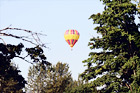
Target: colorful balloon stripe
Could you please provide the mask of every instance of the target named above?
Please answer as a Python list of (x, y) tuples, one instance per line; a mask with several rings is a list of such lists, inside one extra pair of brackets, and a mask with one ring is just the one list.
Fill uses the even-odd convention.
[(74, 46), (77, 41), (78, 40), (76, 40), (75, 39), (73, 44)]
[(67, 40), (67, 42), (70, 46), (70, 40)]
[(65, 33), (65, 35), (72, 34), (80, 35), (77, 30), (67, 30)]
[(72, 38), (70, 44), (73, 44), (73, 40), (74, 41)]

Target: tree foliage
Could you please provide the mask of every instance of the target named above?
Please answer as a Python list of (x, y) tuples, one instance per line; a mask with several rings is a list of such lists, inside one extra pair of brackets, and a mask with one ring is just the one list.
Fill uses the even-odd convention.
[(94, 51), (93, 49), (102, 49), (102, 51), (98, 52), (92, 52), (88, 55), (91, 57), (86, 60), (82, 63), (86, 63), (87, 68), (81, 75), (85, 80), (97, 79), (92, 82), (94, 87), (98, 87), (102, 86), (104, 87), (100, 89), (100, 92), (105, 93), (126, 93), (130, 92), (132, 93), (136, 92), (140, 92), (140, 42), (140, 38), (139, 25), (135, 23), (135, 18), (138, 12), (135, 4), (131, 3), (131, 0), (99, 0), (104, 2), (102, 3), (106, 6), (104, 8), (105, 10), (101, 13), (94, 14), (89, 18), (93, 19), (94, 23), (99, 25), (94, 29), (103, 36), (99, 37), (95, 37), (91, 38), (89, 43), (90, 49)]
[(35, 92), (40, 93), (45, 93), (45, 88), (47, 85), (46, 81), (47, 77), (47, 73), (48, 69), (52, 69), (50, 68), (51, 64), (46, 66), (43, 66), (37, 63), (37, 64), (32, 66), (32, 67), (29, 68), (28, 77), (28, 82), (26, 88), (26, 92), (29, 93), (37, 93)]
[(137, 4), (138, 12), (140, 12), (140, 0), (134, 0)]
[(83, 81), (81, 77), (79, 77), (78, 80), (72, 81), (71, 82), (67, 88), (65, 92), (66, 93), (98, 93), (97, 89), (95, 89), (97, 88), (93, 86), (92, 83), (90, 83)]
[(46, 69), (37, 70), (39, 69), (37, 68), (41, 66), (35, 65), (37, 66), (30, 67), (30, 69), (28, 75), (28, 79), (27, 90), (30, 91), (32, 92), (30, 93), (36, 93), (34, 92), (43, 93), (63, 93), (68, 85), (69, 85), (72, 80), (71, 73), (69, 72), (69, 68), (68, 64), (65, 64), (64, 62), (64, 64), (60, 62), (59, 61), (56, 65), (48, 67), (46, 67)]
[(48, 73), (48, 78), (47, 82), (46, 91), (48, 93), (61, 93), (65, 92), (66, 87), (69, 85), (72, 80), (71, 73), (69, 72), (69, 68), (68, 64), (59, 62), (54, 66), (53, 65), (53, 69), (48, 71), (47, 75)]
[[(25, 86), (26, 82), (24, 78), (20, 74), (20, 70), (15, 66), (11, 64), (11, 61), (15, 58), (19, 58), (27, 62), (32, 64), (37, 63), (38, 63), (43, 67), (50, 64), (46, 59), (45, 54), (44, 56), (42, 47), (46, 47), (43, 44), (39, 43), (39, 39), (40, 40), (38, 36), (39, 33), (33, 33), (32, 31), (23, 29), (16, 28), (12, 28), (8, 27), (7, 28), (0, 30), (0, 32), (1, 38), (0, 38), (3, 42), (4, 43), (0, 43), (0, 92), (5, 93), (23, 93), (23, 89)], [(6, 44), (5, 40), (1, 37), (4, 36), (5, 36), (9, 37), (23, 40), (25, 43), (25, 41), (30, 43), (34, 45), (36, 46), (31, 48), (23, 47), (25, 46), (21, 43), (17, 45), (10, 44)], [(7, 30), (11, 30), (10, 31), (14, 30), (18, 30), (22, 31), (26, 33), (30, 33), (33, 38), (36, 42), (31, 41), (28, 36), (21, 36), (14, 34), (8, 32)], [(21, 55), (23, 51), (27, 55)], [(26, 59), (30, 57), (31, 61), (28, 60)], [(38, 39), (37, 39), (33, 36), (36, 35)]]
[(16, 93), (14, 92), (19, 93), (17, 92), (22, 93), (22, 90), (25, 86), (26, 81), (24, 79), (22, 76), (22, 75), (19, 74), (20, 70), (16, 69), (18, 68), (12, 65), (11, 64), (11, 60), (17, 55), (19, 55), (23, 47), (23, 45), (22, 44), (16, 45), (18, 46), (14, 45), (5, 45), (1, 43), (0, 44), (0, 91), (2, 92), (9, 93), (7, 92)]
[(89, 84), (84, 84), (74, 87), (68, 92), (66, 93), (98, 93), (97, 89), (95, 87), (94, 88), (92, 84), (88, 83)]

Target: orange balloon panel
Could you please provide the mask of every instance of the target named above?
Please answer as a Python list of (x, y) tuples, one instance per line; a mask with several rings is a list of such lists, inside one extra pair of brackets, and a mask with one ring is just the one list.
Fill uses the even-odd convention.
[(66, 30), (64, 36), (64, 37), (66, 41), (70, 46), (71, 47), (73, 47), (78, 40), (80, 35), (78, 31), (77, 30), (69, 29), (71, 30)]

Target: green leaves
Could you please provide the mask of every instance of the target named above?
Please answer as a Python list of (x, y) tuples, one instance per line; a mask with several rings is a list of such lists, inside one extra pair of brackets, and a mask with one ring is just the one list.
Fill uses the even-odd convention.
[(21, 93), (24, 91), (22, 90), (25, 86), (26, 81), (24, 79), (19, 73), (20, 73), (20, 69), (19, 71), (16, 66), (13, 66), (15, 65), (11, 63), (11, 60), (21, 53), (23, 47), (25, 47), (21, 44), (15, 45), (10, 45), (12, 44), (5, 45), (1, 43), (0, 44), (0, 91), (2, 92), (9, 93), (7, 92), (16, 93)]
[(47, 65), (48, 66), (52, 65), (47, 61), (46, 62), (46, 58), (41, 47), (37, 46), (33, 48), (26, 48), (27, 56), (23, 57), (23, 55), (21, 55), (21, 52), (23, 52), (24, 46), (23, 44), (13, 45), (9, 44), (5, 45), (1, 43), (0, 44), (0, 91), (3, 92), (10, 93), (8, 92), (17, 93), (21, 93), (24, 91), (22, 90), (25, 86), (26, 82), (22, 76), (20, 74), (20, 70), (19, 70), (13, 65), (11, 65), (11, 60), (16, 57), (20, 58), (26, 61), (26, 62), (30, 62), (25, 59), (29, 56), (30, 56), (33, 61), (34, 62), (39, 64), (40, 66), (39, 68), (35, 67), (40, 71), (42, 70), (41, 68), (45, 69)]
[[(69, 68), (68, 64), (64, 63), (58, 62), (56, 65), (52, 66), (47, 65), (45, 68), (45, 69), (40, 66), (40, 64), (35, 65), (37, 66), (30, 67), (30, 69), (28, 75), (28, 81), (27, 90), (32, 90), (30, 91), (36, 92), (38, 91), (40, 93), (62, 93), (66, 91), (65, 89), (67, 88), (72, 81), (71, 73), (69, 72)], [(37, 69), (40, 68), (40, 70)]]
[(43, 49), (41, 47), (37, 46), (33, 48), (26, 48), (26, 52), (28, 53), (28, 56), (30, 56), (34, 63), (40, 62), (41, 64), (46, 65), (51, 65), (51, 63), (45, 60), (47, 59), (43, 53)]
[[(89, 80), (97, 78), (97, 79), (93, 81), (93, 85), (97, 87), (105, 85), (104, 86), (100, 91), (102, 93), (115, 93), (113, 92), (122, 93), (135, 91), (139, 91), (139, 87), (140, 81), (138, 77), (139, 77), (140, 56), (140, 49), (139, 51), (140, 45), (140, 33), (138, 27), (139, 27), (135, 22), (135, 18), (138, 11), (137, 10), (136, 5), (130, 2), (132, 0), (101, 0), (105, 6), (105, 10), (101, 13), (94, 14), (89, 18), (94, 20), (93, 24), (100, 24), (94, 29), (103, 36), (101, 37), (94, 37), (90, 39), (89, 45), (91, 50), (94, 49), (102, 49), (102, 51), (98, 52), (93, 52), (89, 53), (89, 57), (88, 59), (83, 61), (83, 63), (86, 63), (87, 68), (81, 75), (85, 80)], [(101, 77), (97, 76), (101, 75)]]

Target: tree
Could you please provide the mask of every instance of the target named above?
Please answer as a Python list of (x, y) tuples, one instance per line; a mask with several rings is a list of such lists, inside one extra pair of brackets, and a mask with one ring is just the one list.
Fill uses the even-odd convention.
[[(6, 43), (2, 38), (2, 37), (0, 38), (3, 42), (4, 43), (0, 43), (0, 92), (5, 93), (23, 93), (23, 90), (22, 90), (25, 86), (26, 81), (25, 80), (20, 74), (20, 70), (18, 70), (16, 66), (12, 65), (11, 62), (14, 58), (18, 58), (23, 59), (23, 60), (32, 64), (36, 63), (40, 63), (41, 66), (45, 66), (50, 64), (50, 63), (46, 61), (46, 58), (41, 47), (46, 47), (42, 44), (40, 44), (39, 40), (38, 33), (33, 33), (32, 31), (23, 29), (16, 28), (12, 28), (8, 27), (7, 28), (0, 30), (0, 35), (5, 36), (11, 37), (13, 38), (20, 39), (24, 41), (28, 42), (36, 46), (32, 48), (24, 48), (24, 45), (21, 43), (17, 45), (7, 44)], [(30, 40), (29, 37), (25, 36), (21, 36), (12, 34), (6, 31), (8, 30), (12, 31), (13, 30), (17, 30), (25, 32), (30, 33), (33, 38), (36, 42), (36, 43)], [(27, 55), (24, 56), (20, 54), (24, 51)], [(31, 61), (29, 61), (25, 58), (30, 57), (31, 59)], [(38, 39), (37, 39), (33, 36), (36, 35)], [(26, 50), (23, 50), (24, 49)]]
[(96, 79), (92, 82), (93, 84), (92, 85), (97, 88), (98, 87), (102, 86), (102, 88), (100, 88), (100, 92), (103, 93), (129, 93), (127, 92), (135, 93), (139, 93), (140, 91), (140, 40), (140, 36), (139, 25), (135, 23), (135, 18), (138, 12), (135, 4), (131, 3), (131, 0), (101, 0), (105, 6), (104, 9), (103, 13), (100, 13), (94, 14), (89, 18), (93, 19), (94, 23), (99, 25), (94, 29), (103, 36), (99, 37), (94, 37), (90, 39), (89, 45), (91, 49), (102, 49), (102, 51), (98, 52), (92, 52), (88, 55), (91, 57), (86, 60), (82, 63), (86, 63), (87, 69), (80, 75), (84, 78), (83, 79), (87, 80)]
[(8, 93), (6, 92), (16, 93), (14, 92), (18, 93), (22, 93), (22, 90), (25, 86), (26, 81), (24, 79), (19, 73), (20, 71), (16, 69), (18, 68), (13, 65), (11, 65), (11, 59), (13, 59), (17, 53), (21, 52), (21, 48), (24, 46), (21, 44), (20, 44), (16, 46), (12, 45), (14, 46), (10, 45), (5, 45), (1, 43), (0, 46), (0, 52), (1, 50), (0, 57), (0, 91), (2, 92), (4, 92)]
[(28, 91), (31, 91), (29, 93), (37, 93), (35, 92), (40, 93), (45, 93), (45, 87), (47, 86), (46, 81), (47, 77), (47, 73), (48, 69), (52, 69), (50, 68), (51, 64), (46, 66), (47, 67), (40, 66), (40, 64), (35, 64), (37, 65), (33, 65), (33, 66), (29, 68), (28, 77), (28, 82), (26, 88), (26, 92), (28, 93)]
[(95, 88), (97, 87), (93, 87), (92, 83), (84, 82), (80, 76), (78, 79), (78, 81), (76, 81), (76, 80), (71, 82), (67, 88), (65, 92), (66, 93), (98, 93), (97, 89)]
[(68, 92), (65, 93), (98, 93), (97, 89), (91, 85), (93, 84), (91, 83), (87, 83), (89, 84), (83, 84), (76, 87), (74, 87)]
[(39, 68), (35, 66), (31, 67), (30, 68), (28, 75), (28, 80), (27, 89), (33, 92), (30, 93), (37, 93), (35, 92), (40, 93), (63, 93), (68, 85), (69, 85), (72, 79), (71, 74), (68, 70), (69, 70), (69, 68), (68, 64), (64, 63), (64, 64), (60, 62), (59, 61), (56, 65), (49, 67), (45, 69), (43, 69), (39, 71), (38, 69)]
[(69, 72), (69, 68), (68, 64), (59, 62), (54, 66), (53, 66), (52, 70), (49, 70), (47, 74), (48, 74), (48, 78), (46, 82), (47, 83), (46, 90), (47, 93), (61, 93), (65, 92), (66, 87), (69, 85), (72, 80), (71, 73)]

